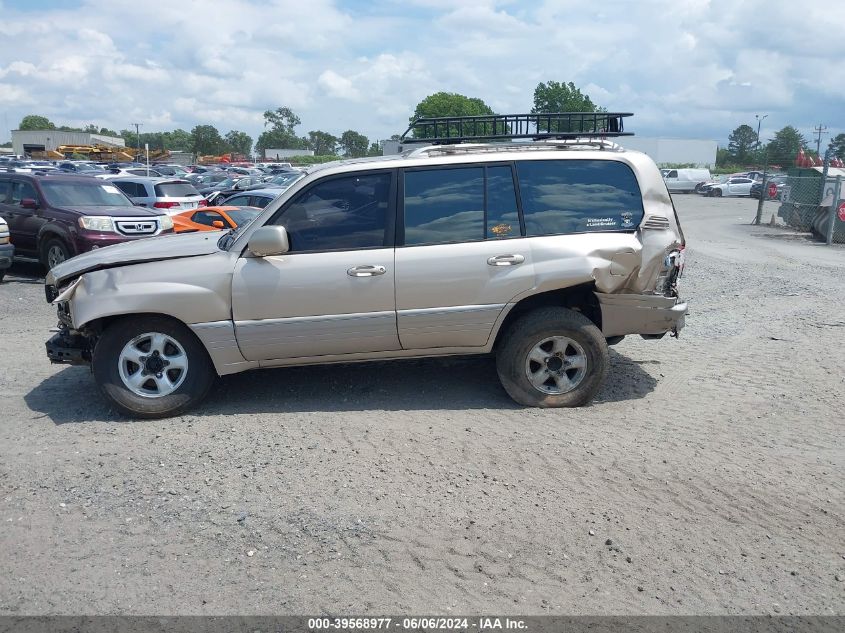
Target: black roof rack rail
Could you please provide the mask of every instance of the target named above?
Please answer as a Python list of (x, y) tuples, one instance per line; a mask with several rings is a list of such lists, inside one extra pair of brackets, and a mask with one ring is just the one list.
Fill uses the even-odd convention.
[(558, 113), (500, 114), (473, 116), (422, 117), (415, 118), (400, 138), (401, 143), (449, 144), (476, 141), (527, 139), (535, 140), (630, 136), (634, 133), (624, 131), (623, 119), (634, 113), (602, 112), (563, 112)]

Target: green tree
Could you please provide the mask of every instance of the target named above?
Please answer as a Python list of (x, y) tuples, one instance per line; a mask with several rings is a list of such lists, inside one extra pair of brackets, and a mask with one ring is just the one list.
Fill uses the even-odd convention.
[(773, 164), (790, 165), (801, 148), (806, 146), (807, 142), (805, 138), (792, 126), (786, 126), (776, 133), (774, 138), (767, 146), (767, 157), (769, 164)]
[(264, 111), (265, 127), (270, 126), (259, 137), (256, 143), (256, 150), (261, 151), (268, 149), (304, 149), (307, 145), (307, 140), (299, 137), (295, 134), (295, 129), (301, 122), (298, 116), (289, 108), (282, 106), (274, 110)]
[(115, 131), (104, 127), (100, 127), (98, 134), (106, 136), (119, 137), (119, 133)]
[[(550, 81), (539, 83), (534, 92), (532, 113), (583, 112), (603, 112), (606, 110), (598, 106), (572, 82), (564, 83)], [(568, 123), (562, 122), (554, 122), (550, 129), (541, 123), (538, 127), (540, 131), (560, 132), (564, 133), (574, 131)]]
[(841, 133), (831, 139), (830, 144), (832, 151), (833, 156), (842, 160), (845, 160), (845, 133)]
[(308, 148), (314, 151), (315, 155), (334, 155), (337, 151), (337, 147), (339, 140), (337, 137), (327, 132), (318, 130), (308, 132)]
[[(494, 114), (493, 110), (479, 98), (473, 98), (457, 93), (438, 92), (428, 96), (417, 104), (411, 122), (419, 118), (445, 117), (452, 116), (478, 116)], [(434, 128), (426, 130), (414, 130), (414, 138), (435, 138)], [(481, 135), (492, 133), (492, 127), (485, 124), (476, 131)], [(449, 126), (448, 136), (456, 136), (460, 135), (460, 129), (456, 126)], [(437, 136), (447, 136), (445, 129), (437, 129)]]
[(218, 130), (213, 125), (198, 125), (193, 128), (191, 132), (191, 150), (194, 154), (201, 155), (215, 155), (225, 151), (225, 143)]
[(251, 156), (253, 141), (251, 136), (242, 131), (232, 130), (225, 135), (225, 141), (233, 153)]
[(162, 134), (165, 149), (176, 151), (191, 151), (192, 143), (192, 135), (184, 129), (176, 129)]
[(740, 164), (746, 164), (752, 157), (753, 152), (758, 140), (757, 134), (751, 126), (744, 124), (736, 128), (729, 136), (728, 151), (733, 162)]
[(380, 142), (372, 142), (367, 152), (367, 156), (380, 156), (383, 154), (382, 143)]
[(367, 154), (369, 143), (369, 139), (357, 132), (352, 130), (347, 130), (341, 135), (339, 143), (345, 157), (361, 157)]
[(57, 128), (50, 120), (43, 116), (39, 115), (28, 115), (23, 117), (18, 127), (19, 130), (52, 130)]

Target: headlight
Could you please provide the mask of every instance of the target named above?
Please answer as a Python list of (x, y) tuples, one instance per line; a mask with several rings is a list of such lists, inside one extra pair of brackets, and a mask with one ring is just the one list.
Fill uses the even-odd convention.
[(163, 216), (159, 216), (160, 226), (162, 230), (168, 230), (174, 228), (174, 223), (172, 217), (168, 215)]
[(115, 229), (113, 221), (111, 217), (103, 216), (81, 216), (78, 221), (81, 228), (92, 231), (103, 232), (115, 232)]

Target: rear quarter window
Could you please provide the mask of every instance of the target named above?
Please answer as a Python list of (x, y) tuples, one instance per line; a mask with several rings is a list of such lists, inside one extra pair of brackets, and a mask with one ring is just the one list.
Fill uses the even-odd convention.
[(527, 236), (609, 231), (634, 231), (644, 215), (640, 190), (633, 171), (624, 163), (607, 160), (551, 160), (547, 161), (520, 161), (516, 163)]
[(155, 185), (155, 191), (156, 197), (176, 197), (180, 198), (187, 197), (201, 197), (201, 195), (191, 183), (163, 183)]

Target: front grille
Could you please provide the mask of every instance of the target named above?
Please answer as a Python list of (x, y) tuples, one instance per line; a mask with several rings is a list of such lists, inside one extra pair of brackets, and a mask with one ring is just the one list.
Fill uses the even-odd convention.
[(650, 216), (642, 223), (641, 227), (644, 229), (659, 230), (665, 230), (670, 228), (670, 223), (668, 219), (663, 217), (657, 216)]
[(121, 233), (128, 236), (133, 236), (154, 235), (158, 230), (158, 223), (156, 219), (124, 219), (115, 221), (116, 228)]

